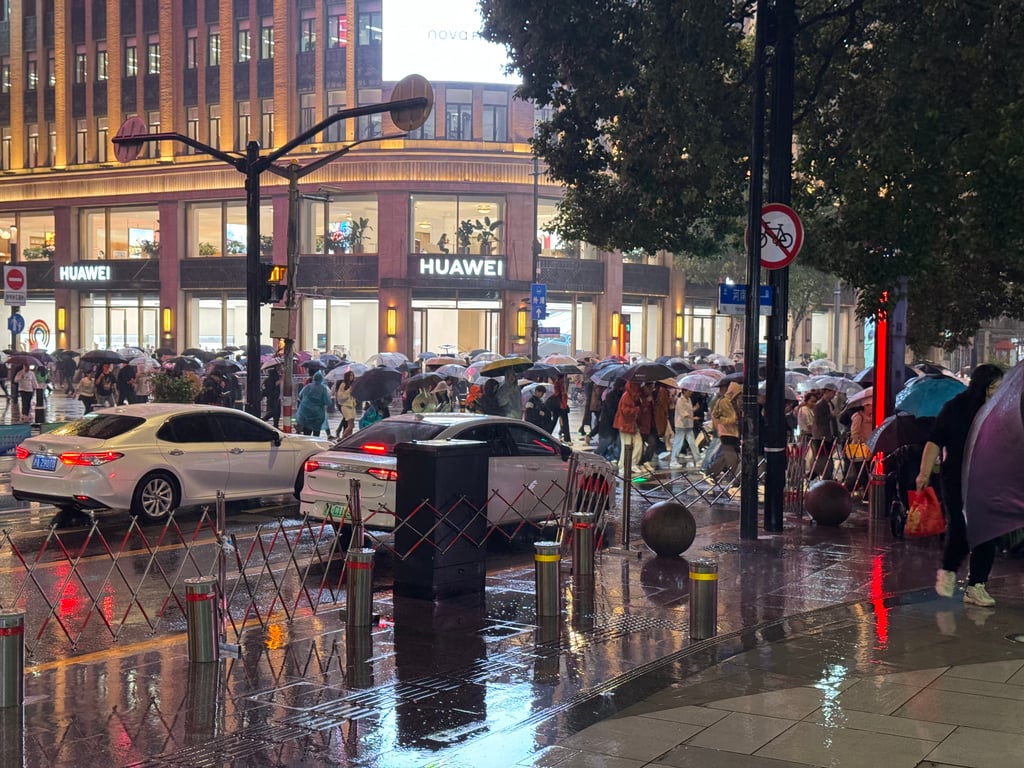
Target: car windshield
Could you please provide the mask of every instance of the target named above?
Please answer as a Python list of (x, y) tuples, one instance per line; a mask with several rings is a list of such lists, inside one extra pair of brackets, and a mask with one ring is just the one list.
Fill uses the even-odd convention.
[(447, 428), (446, 425), (427, 422), (384, 419), (358, 431), (338, 443), (332, 450), (370, 453), (393, 456), (396, 443), (431, 440)]
[(97, 414), (66, 423), (50, 431), (49, 434), (87, 437), (99, 439), (109, 439), (125, 433), (145, 423), (145, 418), (120, 414)]

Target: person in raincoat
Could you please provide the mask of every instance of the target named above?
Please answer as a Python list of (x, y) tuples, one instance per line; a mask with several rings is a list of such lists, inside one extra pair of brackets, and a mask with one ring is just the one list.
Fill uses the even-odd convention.
[(952, 597), (955, 593), (958, 569), (970, 554), (968, 581), (964, 594), (964, 603), (988, 607), (996, 603), (987, 591), (986, 586), (994, 561), (997, 543), (995, 538), (980, 543), (971, 548), (968, 543), (967, 525), (964, 513), (964, 498), (962, 480), (964, 457), (970, 431), (975, 417), (1002, 382), (1003, 372), (998, 366), (983, 363), (974, 370), (968, 388), (943, 405), (924, 449), (916, 482), (917, 490), (921, 491), (929, 485), (936, 460), (943, 454), (939, 475), (942, 507), (947, 521), (946, 539), (941, 566), (936, 573), (935, 592), (944, 597)]
[(299, 394), (299, 404), (295, 420), (298, 431), (302, 434), (315, 436), (319, 436), (321, 430), (326, 419), (326, 411), (331, 399), (330, 391), (324, 383), (323, 374), (318, 370), (310, 382), (303, 387)]
[(428, 384), (420, 387), (418, 392), (413, 399), (411, 409), (414, 413), (432, 413), (437, 411), (439, 405), (437, 397), (430, 390)]
[(503, 382), (500, 386), (497, 393), (498, 402), (502, 405), (502, 411), (501, 415), (511, 418), (522, 419), (522, 394), (515, 373), (508, 373), (503, 378)]
[(618, 404), (613, 426), (618, 431), (620, 443), (620, 450), (618, 463), (620, 473), (625, 474), (626, 447), (630, 445), (632, 453), (630, 457), (631, 471), (640, 465), (643, 447), (642, 437), (638, 423), (638, 419), (642, 403), (642, 396), (641, 386), (638, 382), (630, 381), (626, 385)]
[(737, 402), (742, 392), (742, 386), (737, 382), (729, 382), (725, 393), (716, 400), (711, 413), (713, 425), (721, 443), (721, 451), (709, 467), (708, 474), (716, 479), (727, 470), (735, 473), (739, 465), (740, 429), (739, 408)]
[(344, 374), (342, 379), (338, 384), (335, 391), (335, 397), (341, 416), (337, 434), (339, 438), (347, 437), (353, 433), (355, 426), (356, 419), (357, 403), (351, 391), (355, 382), (355, 374), (350, 370)]

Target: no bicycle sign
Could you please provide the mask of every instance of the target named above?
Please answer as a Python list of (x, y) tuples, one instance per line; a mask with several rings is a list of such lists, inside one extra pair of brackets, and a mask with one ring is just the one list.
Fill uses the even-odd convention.
[(802, 246), (804, 236), (802, 223), (794, 210), (788, 206), (780, 203), (770, 203), (762, 207), (760, 241), (760, 264), (765, 269), (778, 269), (788, 266), (796, 256)]

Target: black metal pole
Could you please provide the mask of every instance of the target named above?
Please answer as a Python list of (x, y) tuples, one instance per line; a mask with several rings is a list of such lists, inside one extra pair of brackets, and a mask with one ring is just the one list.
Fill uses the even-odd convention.
[[(531, 240), (532, 272), (532, 283), (540, 283), (539, 264), (540, 243), (537, 238), (539, 208), (539, 162), (536, 154), (533, 159), (533, 232)], [(537, 360), (539, 352), (539, 320), (531, 318), (531, 359)]]
[(259, 278), (260, 244), (259, 210), (260, 196), (260, 144), (256, 141), (249, 141), (246, 146), (246, 159), (245, 172), (247, 240), (246, 275), (247, 325), (246, 392), (246, 411), (259, 417), (261, 384), (260, 379), (261, 368), (260, 351), (261, 332), (260, 323)]
[[(789, 267), (769, 271), (768, 282), (773, 292), (773, 311), (768, 323), (768, 333), (765, 410), (766, 414), (764, 445), (766, 461), (764, 527), (767, 532), (781, 532), (783, 528), (784, 495), (787, 459), (786, 454), (787, 441), (785, 419), (785, 362), (787, 358)], [(772, 97), (768, 155), (768, 201), (787, 204), (791, 202), (794, 66), (795, 0), (775, 0), (775, 39)]]
[(758, 514), (758, 372), (759, 346), (758, 342), (759, 316), (760, 247), (765, 117), (764, 29), (767, 18), (763, 3), (758, 3), (755, 24), (754, 83), (748, 220), (747, 225), (747, 275), (746, 332), (744, 352), (744, 377), (742, 439), (740, 520), (740, 536), (744, 539), (756, 539)]

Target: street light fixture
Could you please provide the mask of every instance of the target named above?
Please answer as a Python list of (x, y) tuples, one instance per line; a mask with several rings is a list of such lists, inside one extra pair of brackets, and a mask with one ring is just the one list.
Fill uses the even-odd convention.
[[(290, 180), (299, 173), (273, 165), (276, 161), (337, 122), (350, 118), (389, 112), (393, 123), (400, 129), (407, 132), (422, 127), (433, 107), (433, 90), (426, 78), (413, 74), (396, 83), (389, 103), (356, 106), (330, 115), (276, 150), (261, 156), (259, 141), (247, 142), (244, 154), (225, 152), (188, 136), (175, 132), (148, 133), (147, 125), (138, 117), (130, 117), (122, 124), (113, 140), (117, 160), (127, 163), (137, 158), (144, 144), (156, 141), (175, 140), (226, 162), (245, 175), (247, 240), (246, 245), (246, 299), (247, 303), (246, 388), (246, 411), (258, 416), (260, 403), (260, 317), (259, 288), (260, 239), (259, 219), (260, 177), (265, 169)], [(342, 154), (352, 147), (346, 147), (301, 169), (303, 175)]]

